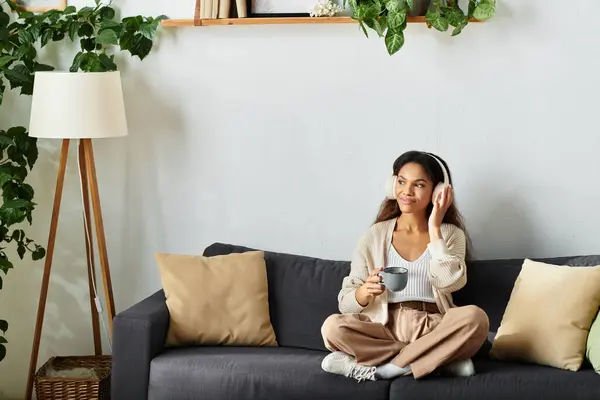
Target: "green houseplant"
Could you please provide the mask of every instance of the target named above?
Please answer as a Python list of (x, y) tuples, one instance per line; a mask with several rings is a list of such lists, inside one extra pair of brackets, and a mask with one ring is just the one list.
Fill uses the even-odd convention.
[[(379, 36), (384, 38), (385, 43), (388, 53), (392, 55), (399, 51), (403, 46), (405, 42), (404, 32), (407, 26), (408, 16), (413, 9), (413, 0), (348, 0), (352, 10), (352, 18), (358, 22), (364, 33), (368, 37), (368, 28), (376, 32)], [(450, 25), (454, 27), (453, 36), (459, 35), (467, 25), (470, 19), (487, 20), (495, 14), (496, 0), (469, 0), (469, 6), (466, 14), (458, 5), (458, 0), (440, 0), (434, 2), (427, 12), (426, 17), (427, 26), (442, 32), (448, 31)]]
[[(70, 40), (79, 44), (80, 50), (73, 59), (70, 71), (101, 72), (118, 70), (114, 60), (114, 51), (125, 51), (143, 60), (152, 50), (158, 27), (165, 16), (153, 17), (134, 16), (122, 19), (116, 18), (115, 8), (96, 0), (95, 6), (77, 9), (71, 5), (64, 10), (54, 10), (37, 14), (21, 11), (11, 2), (0, 3), (0, 107), (6, 90), (19, 90), (20, 95), (32, 95), (35, 72), (55, 70), (53, 66), (38, 61), (38, 51), (50, 43)], [(33, 260), (39, 260), (45, 257), (45, 249), (29, 238), (21, 226), (25, 222), (32, 224), (32, 213), (35, 209), (34, 190), (26, 181), (27, 175), (34, 166), (38, 156), (37, 139), (29, 137), (25, 127), (17, 126), (0, 131), (0, 190), (3, 202), (0, 208), (0, 270), (5, 276), (14, 266), (7, 252), (9, 245), (16, 248), (16, 252), (21, 261), (28, 252)], [(5, 358), (7, 341), (5, 336), (9, 322), (0, 318), (0, 362)], [(0, 273), (0, 291), (4, 283)]]
[(429, 9), (426, 15), (426, 22), (428, 27), (433, 28), (441, 32), (446, 32), (451, 25), (454, 28), (452, 32), (452, 36), (459, 35), (468, 24), (471, 19), (482, 21), (492, 18), (495, 14), (496, 0), (469, 0), (468, 9), (467, 14), (459, 7), (458, 0), (441, 0), (433, 3), (434, 7)]

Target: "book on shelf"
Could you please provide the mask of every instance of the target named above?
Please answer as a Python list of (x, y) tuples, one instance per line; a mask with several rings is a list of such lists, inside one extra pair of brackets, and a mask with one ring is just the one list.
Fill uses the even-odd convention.
[(248, 13), (247, 10), (248, 6), (246, 0), (197, 0), (196, 9), (197, 16), (201, 19), (246, 18)]

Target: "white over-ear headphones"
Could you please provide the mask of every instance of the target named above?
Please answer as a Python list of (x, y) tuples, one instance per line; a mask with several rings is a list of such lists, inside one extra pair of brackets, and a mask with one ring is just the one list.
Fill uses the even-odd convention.
[[(441, 168), (444, 176), (444, 181), (438, 184), (433, 190), (432, 199), (436, 199), (440, 192), (444, 190), (444, 188), (450, 185), (449, 175), (444, 165), (437, 157), (432, 154), (428, 153), (421, 153), (431, 157), (437, 161)], [(396, 200), (396, 187), (398, 180), (397, 175), (393, 175), (389, 177), (386, 186), (386, 190), (387, 198), (391, 200)]]

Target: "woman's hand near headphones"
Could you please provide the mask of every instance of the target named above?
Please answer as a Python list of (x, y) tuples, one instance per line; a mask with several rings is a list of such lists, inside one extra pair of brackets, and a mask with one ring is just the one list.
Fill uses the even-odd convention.
[(429, 234), (431, 241), (442, 238), (441, 231), (441, 226), (444, 217), (453, 200), (453, 188), (450, 186), (446, 186), (439, 194), (437, 198), (432, 200), (433, 208), (428, 223)]
[(376, 297), (382, 294), (386, 290), (385, 286), (381, 283), (382, 279), (378, 274), (383, 270), (383, 268), (379, 268), (372, 271), (368, 277), (366, 282), (362, 286), (357, 289), (355, 293), (356, 299), (361, 306), (365, 307)]

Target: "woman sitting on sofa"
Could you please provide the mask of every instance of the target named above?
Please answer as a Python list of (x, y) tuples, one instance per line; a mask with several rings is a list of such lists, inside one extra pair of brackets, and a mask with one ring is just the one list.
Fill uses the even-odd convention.
[[(388, 188), (388, 198), (382, 205), (375, 223), (359, 242), (352, 261), (350, 275), (343, 280), (342, 288), (338, 295), (340, 314), (331, 315), (323, 324), (322, 333), (326, 347), (333, 352), (322, 361), (322, 368), (328, 372), (362, 380), (388, 379), (410, 375), (421, 378), (437, 370), (457, 376), (469, 376), (475, 373), (471, 357), (478, 351), (486, 339), (489, 326), (488, 318), (484, 311), (474, 306), (456, 307), (452, 300), (452, 293), (462, 288), (466, 282), (467, 239), (461, 217), (453, 201), (453, 193), (451, 177), (446, 163), (434, 154), (411, 151), (400, 156), (393, 164), (393, 175)], [(409, 271), (407, 285), (403, 290), (393, 292), (386, 288), (379, 275), (385, 267), (402, 267)]]

